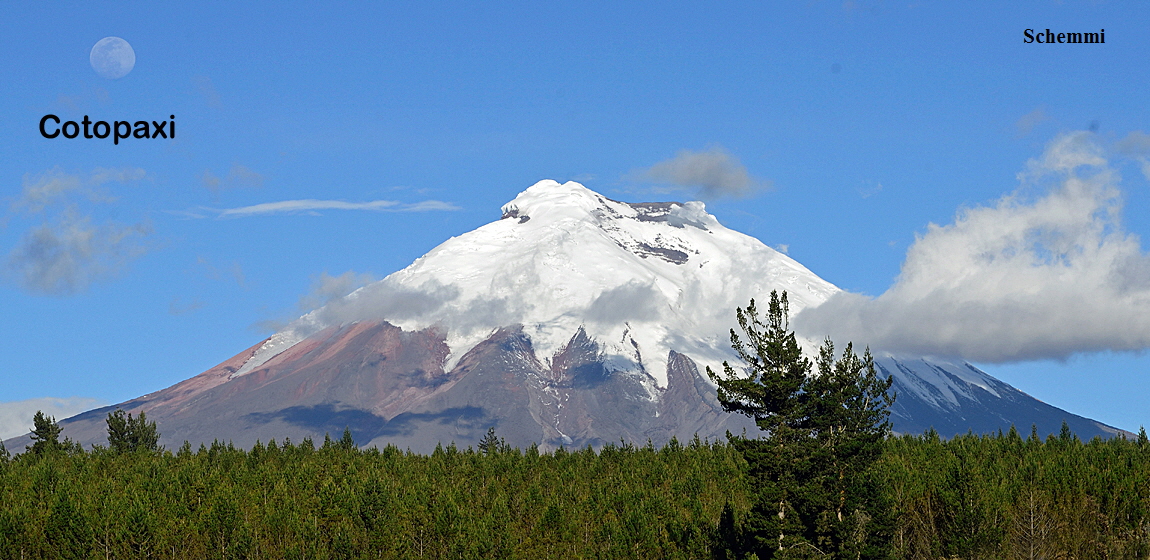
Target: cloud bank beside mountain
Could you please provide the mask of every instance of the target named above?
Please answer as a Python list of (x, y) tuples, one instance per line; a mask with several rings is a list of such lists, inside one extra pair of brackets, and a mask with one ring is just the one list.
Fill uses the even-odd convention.
[(951, 225), (930, 224), (911, 246), (895, 284), (877, 298), (843, 291), (818, 307), (804, 310), (793, 321), (799, 333), (819, 339), (828, 335), (839, 341), (851, 340), (884, 351), (917, 355), (958, 357), (973, 361), (998, 363), (1039, 359), (1063, 359), (1076, 354), (1106, 351), (1139, 351), (1150, 347), (1150, 258), (1142, 249), (1139, 238), (1123, 229), (1120, 175), (1092, 133), (1078, 132), (1060, 136), (1050, 143), (1042, 157), (1031, 161), (1019, 176), (1021, 187), (992, 205), (961, 210)]
[[(57, 398), (51, 397), (43, 397), (20, 401), (6, 402), (0, 403), (0, 440), (11, 438), (28, 433), (33, 428), (33, 417), (38, 410), (59, 420), (108, 404), (97, 399), (84, 397)], [(12, 453), (23, 452), (23, 449), (8, 449)]]

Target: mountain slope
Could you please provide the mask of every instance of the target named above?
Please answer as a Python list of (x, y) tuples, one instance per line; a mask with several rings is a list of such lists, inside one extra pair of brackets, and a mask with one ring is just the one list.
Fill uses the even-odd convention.
[(957, 364), (944, 361), (884, 357), (875, 360), (880, 375), (894, 377), (892, 390), (898, 395), (890, 417), (896, 432), (919, 434), (932, 427), (945, 438), (971, 431), (975, 433), (990, 433), (999, 430), (1007, 431), (1012, 424), (1025, 436), (1033, 426), (1041, 436), (1059, 432), (1064, 421), (1081, 438), (1125, 436), (1132, 438), (1134, 434), (1062, 410), (1038, 400), (966, 363)]
[[(697, 202), (631, 204), (610, 200), (578, 184), (541, 181), (503, 207), (501, 219), (445, 242), (406, 268), (304, 316), (279, 333), (202, 374), (167, 389), (118, 405), (132, 412), (145, 410), (158, 424), (166, 446), (222, 439), (246, 446), (258, 440), (316, 438), (350, 427), (359, 444), (392, 444), (428, 452), (439, 442), (475, 443), (491, 425), (514, 446), (586, 446), (621, 440), (662, 443), (673, 437), (721, 437), (728, 431), (755, 430), (747, 419), (722, 412), (703, 370), (733, 358), (728, 335), (736, 308), (776, 290), (788, 291), (792, 314), (823, 302), (839, 290), (790, 258), (745, 235), (725, 228)], [(1067, 420), (1085, 437), (1117, 433), (1115, 429), (1049, 407), (967, 365), (886, 358), (878, 363), (893, 376), (899, 397), (893, 416), (896, 430), (916, 432), (932, 425), (945, 434)], [(87, 444), (103, 441), (103, 418), (110, 408), (85, 413), (64, 422), (65, 434)]]
[(666, 381), (666, 361), (670, 349), (690, 354), (697, 362), (715, 367), (730, 356), (728, 332), (735, 308), (774, 289), (789, 291), (793, 312), (821, 303), (839, 290), (795, 261), (753, 238), (723, 227), (699, 202), (630, 204), (612, 201), (574, 182), (540, 181), (503, 206), (503, 218), (445, 242), (403, 270), (305, 316), (274, 336), (236, 375), (245, 375), (288, 347), (331, 325), (383, 319), (410, 332), (436, 326), (445, 330), (450, 351), (445, 366), (449, 370), (465, 352), (489, 336), (495, 326), (522, 325), (542, 360), (557, 353), (581, 326), (593, 338), (603, 343), (604, 358), (612, 369), (642, 368), (661, 385)]

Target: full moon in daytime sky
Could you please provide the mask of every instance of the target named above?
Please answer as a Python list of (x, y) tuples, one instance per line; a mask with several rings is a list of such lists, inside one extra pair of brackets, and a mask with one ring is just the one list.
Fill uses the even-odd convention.
[(90, 53), (90, 64), (97, 74), (108, 79), (116, 79), (124, 77), (133, 69), (136, 59), (134, 51), (128, 42), (118, 37), (105, 37), (95, 44)]

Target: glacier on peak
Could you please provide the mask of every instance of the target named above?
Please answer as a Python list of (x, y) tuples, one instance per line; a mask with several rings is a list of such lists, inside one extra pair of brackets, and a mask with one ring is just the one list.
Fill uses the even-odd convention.
[(609, 369), (645, 372), (660, 387), (667, 387), (667, 360), (671, 350), (690, 356), (699, 366), (717, 368), (732, 356), (729, 340), (735, 308), (780, 289), (788, 291), (792, 313), (821, 303), (839, 290), (795, 261), (754, 238), (723, 227), (701, 202), (628, 203), (611, 200), (578, 183), (541, 180), (501, 207), (502, 218), (447, 240), (405, 268), (307, 314), (270, 338), (232, 377), (252, 372), (285, 350), (325, 328), (360, 321), (386, 321), (405, 330), (442, 329), (450, 351), (443, 368), (450, 371), (461, 357), (500, 327), (521, 325), (540, 360), (546, 363), (563, 349), (581, 328), (600, 345), (603, 361)]
[[(753, 238), (723, 227), (700, 203), (626, 203), (608, 199), (578, 184), (544, 181), (524, 191), (503, 207), (503, 218), (447, 240), (400, 271), (303, 315), (282, 331), (206, 371), (170, 387), (114, 406), (147, 413), (164, 425), (165, 445), (227, 439), (245, 447), (270, 437), (300, 439), (348, 428), (371, 447), (391, 444), (429, 454), (439, 441), (474, 442), (492, 424), (517, 448), (597, 445), (617, 441), (664, 443), (671, 438), (712, 437), (754, 427), (749, 418), (723, 412), (702, 371), (732, 357), (728, 335), (736, 308), (779, 289), (788, 291), (793, 312), (820, 305), (839, 291), (794, 261)], [(1040, 434), (1057, 433), (1064, 421), (1082, 437), (1111, 437), (1124, 432), (1042, 403), (961, 361), (891, 356), (876, 352), (875, 367), (893, 378), (891, 418), (896, 433), (919, 433), (932, 428), (944, 436), (1036, 426)], [(68, 436), (85, 445), (104, 441), (108, 407), (61, 421)], [(820, 341), (799, 339), (806, 352)], [(32, 444), (24, 435), (8, 448)]]

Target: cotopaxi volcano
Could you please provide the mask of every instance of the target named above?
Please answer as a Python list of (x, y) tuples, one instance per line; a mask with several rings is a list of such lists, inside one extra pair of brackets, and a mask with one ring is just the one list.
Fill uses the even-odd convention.
[[(441, 443), (473, 444), (492, 426), (513, 446), (583, 446), (625, 441), (664, 443), (671, 438), (714, 437), (756, 428), (748, 419), (723, 412), (703, 369), (733, 357), (729, 336), (736, 308), (776, 290), (788, 292), (792, 314), (821, 303), (839, 290), (792, 259), (753, 238), (724, 227), (699, 203), (628, 203), (611, 200), (574, 182), (540, 181), (503, 206), (501, 219), (445, 242), (404, 269), (302, 316), (283, 330), (204, 373), (163, 390), (117, 405), (155, 420), (167, 447), (221, 440), (248, 447), (258, 440), (318, 438), (350, 428), (359, 445), (397, 445), (426, 453)], [(1117, 434), (1119, 430), (1048, 406), (966, 364), (886, 356), (877, 361), (883, 373), (893, 375), (898, 398), (891, 415), (896, 431), (919, 432), (933, 426), (944, 435), (1037, 425), (1041, 434), (1056, 431), (1064, 420), (1082, 437)], [(65, 435), (86, 444), (103, 442), (107, 407), (62, 421)]]

